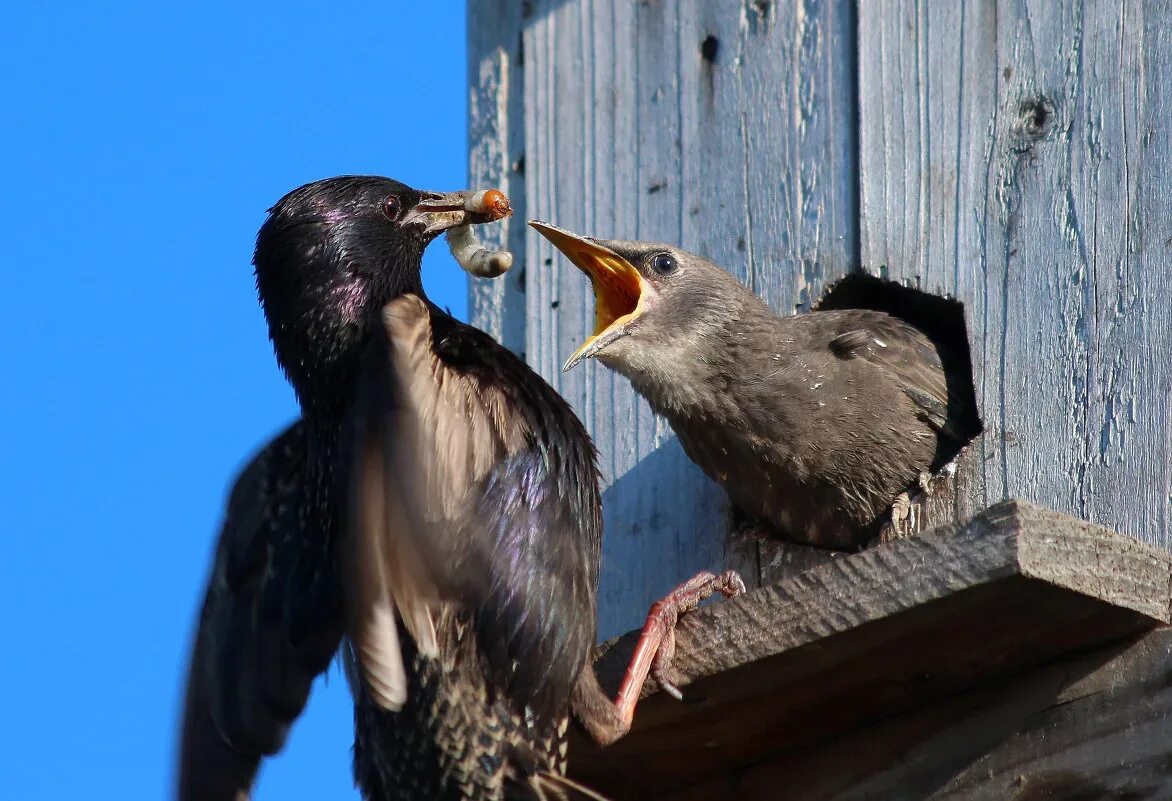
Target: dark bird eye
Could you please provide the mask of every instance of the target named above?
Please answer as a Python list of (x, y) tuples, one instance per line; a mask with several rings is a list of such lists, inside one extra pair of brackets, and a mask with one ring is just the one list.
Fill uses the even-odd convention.
[(383, 213), (389, 220), (393, 221), (397, 220), (401, 210), (401, 201), (397, 196), (391, 195), (384, 199), (382, 209)]
[(678, 264), (675, 258), (671, 255), (667, 253), (661, 253), (654, 256), (651, 263), (654, 270), (661, 275), (669, 275), (675, 272), (678, 268)]

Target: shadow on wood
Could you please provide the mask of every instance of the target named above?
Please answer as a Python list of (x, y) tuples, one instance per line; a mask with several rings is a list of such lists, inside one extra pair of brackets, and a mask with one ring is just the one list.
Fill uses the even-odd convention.
[[(629, 736), (603, 752), (580, 738), (571, 749), (571, 775), (616, 798), (664, 797), (711, 781), (724, 788), (751, 765), (783, 761), (794, 769), (803, 762), (794, 755), (829, 741), (848, 743), (865, 726), (917, 709), (926, 709), (922, 722), (902, 731), (899, 748), (912, 748), (955, 719), (930, 712), (960, 692), (1128, 637), (1169, 619), (1170, 555), (1096, 526), (1017, 501), (1006, 501), (970, 521), (838, 559), (783, 582), (701, 610), (680, 622), (675, 667), (687, 700), (681, 704), (648, 688)], [(635, 637), (629, 635), (603, 647), (596, 666), (603, 681), (613, 687), (625, 666)], [(978, 728), (992, 739), (977, 754), (1014, 732), (1016, 708), (1011, 705), (1002, 723), (990, 718)], [(846, 776), (845, 764), (857, 764), (867, 775), (882, 768), (847, 749), (825, 757), (844, 761), (828, 773)], [(1027, 704), (1047, 706), (1062, 685), (1060, 681), (1049, 695), (1031, 689)], [(786, 795), (791, 798), (853, 797), (833, 794)]]
[[(728, 500), (724, 492), (687, 458), (674, 434), (610, 484), (603, 492), (604, 536), (604, 555), (599, 592), (599, 636), (609, 637), (641, 624), (649, 605), (675, 587), (682, 577), (729, 562), (722, 540), (705, 534), (726, 528)], [(661, 568), (664, 562), (678, 566), (678, 573), (669, 574)], [(748, 580), (755, 583), (755, 565)], [(734, 561), (730, 566), (742, 567)]]

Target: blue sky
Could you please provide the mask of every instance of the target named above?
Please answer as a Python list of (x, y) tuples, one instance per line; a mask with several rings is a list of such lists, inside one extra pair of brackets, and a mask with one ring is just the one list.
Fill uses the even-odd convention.
[[(0, 731), (0, 798), (158, 798), (169, 797), (183, 661), (229, 479), (253, 449), (297, 413), (292, 395), (274, 364), (254, 290), (249, 259), (266, 208), (294, 185), (337, 173), (379, 173), (428, 189), (459, 189), (466, 183), (464, 2), (383, 2), (365, 4), (205, 2), (185, 11), (157, 3), (8, 4), (0, 34), (0, 129), (4, 291), (0, 293), (0, 490), (3, 500), (0, 606), (7, 614), (0, 682), (6, 696)], [(264, 769), (256, 799), (354, 798), (349, 772), (350, 712), (344, 679), (334, 670), (326, 687), (319, 686), (285, 753)], [(426, 260), (424, 281), (433, 299), (463, 316), (465, 281), (440, 242)]]

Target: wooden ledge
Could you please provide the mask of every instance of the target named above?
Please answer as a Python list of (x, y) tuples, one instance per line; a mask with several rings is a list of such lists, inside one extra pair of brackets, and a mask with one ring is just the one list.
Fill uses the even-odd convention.
[[(575, 731), (569, 774), (617, 800), (655, 797), (913, 708), (925, 706), (968, 688), (1137, 634), (1169, 619), (1172, 594), (1172, 558), (1166, 551), (1020, 500), (1000, 502), (971, 520), (838, 559), (780, 583), (699, 610), (680, 621), (674, 665), (684, 704), (647, 688), (631, 734), (603, 751)], [(595, 666), (605, 687), (616, 688), (638, 635), (633, 632), (603, 646)]]

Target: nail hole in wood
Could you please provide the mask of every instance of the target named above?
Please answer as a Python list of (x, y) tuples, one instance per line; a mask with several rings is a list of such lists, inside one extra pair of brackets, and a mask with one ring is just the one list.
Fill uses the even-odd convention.
[(713, 35), (709, 35), (703, 41), (700, 46), (700, 53), (705, 62), (709, 64), (716, 64), (720, 46), (719, 39)]

